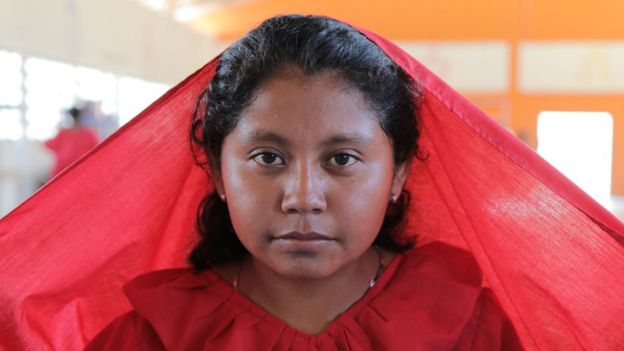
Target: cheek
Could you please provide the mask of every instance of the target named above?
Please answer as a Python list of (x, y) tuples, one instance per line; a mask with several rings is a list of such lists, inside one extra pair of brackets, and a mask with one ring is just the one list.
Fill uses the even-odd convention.
[(383, 222), (389, 199), (389, 194), (392, 182), (392, 166), (389, 167), (383, 163), (380, 163), (361, 176), (354, 180), (347, 186), (343, 188), (343, 196), (346, 198), (344, 202), (345, 212), (342, 219), (349, 222), (350, 226), (363, 235), (365, 232), (367, 237), (375, 238)]
[(248, 246), (247, 241), (260, 236), (264, 227), (264, 223), (268, 220), (269, 206), (272, 206), (271, 194), (272, 190), (260, 181), (261, 180), (246, 170), (244, 166), (239, 163), (226, 161), (222, 164), (223, 182), (225, 191), (227, 198), (227, 204), (233, 226), (239, 237), (245, 246)]

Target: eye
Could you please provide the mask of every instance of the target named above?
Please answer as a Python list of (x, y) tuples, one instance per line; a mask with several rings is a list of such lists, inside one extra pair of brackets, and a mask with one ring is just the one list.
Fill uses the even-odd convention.
[(354, 164), (359, 161), (359, 159), (352, 155), (343, 153), (344, 154), (338, 154), (331, 157), (329, 161), (329, 164), (333, 166), (346, 167), (348, 167)]
[(262, 152), (252, 156), (252, 160), (257, 163), (261, 165), (265, 165), (269, 166), (276, 165), (284, 165), (285, 163), (283, 159), (281, 157), (274, 153), (268, 152)]

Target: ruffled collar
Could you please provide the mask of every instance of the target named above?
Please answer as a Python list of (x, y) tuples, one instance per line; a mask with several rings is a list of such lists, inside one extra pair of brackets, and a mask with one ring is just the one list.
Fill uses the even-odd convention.
[(171, 350), (197, 350), (201, 349), (244, 350), (319, 349), (325, 350), (418, 349), (449, 349), (457, 339), (472, 314), (481, 289), (481, 272), (468, 252), (440, 243), (432, 243), (397, 256), (389, 265), (375, 286), (368, 290), (361, 299), (340, 315), (319, 335), (312, 335), (296, 330), (239, 293), (212, 271), (196, 274), (186, 268), (153, 272), (136, 278), (125, 286), (125, 291), (137, 313), (151, 324), (167, 348)]

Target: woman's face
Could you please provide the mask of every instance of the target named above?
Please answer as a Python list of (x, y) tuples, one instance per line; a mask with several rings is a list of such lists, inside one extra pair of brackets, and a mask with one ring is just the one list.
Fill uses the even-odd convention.
[(392, 193), (399, 194), (406, 176), (406, 167), (394, 168), (391, 142), (379, 125), (375, 112), (366, 103), (362, 94), (333, 73), (326, 73), (306, 78), (299, 69), (289, 68), (281, 71), (258, 88), (249, 106), (244, 110), (236, 127), (225, 139), (221, 157), (221, 176), (217, 175), (216, 182), (220, 193), (225, 195), (233, 226), (240, 240), (256, 260), (284, 277), (302, 279), (316, 279), (328, 277), (350, 264), (356, 264), (373, 242), (381, 226)]

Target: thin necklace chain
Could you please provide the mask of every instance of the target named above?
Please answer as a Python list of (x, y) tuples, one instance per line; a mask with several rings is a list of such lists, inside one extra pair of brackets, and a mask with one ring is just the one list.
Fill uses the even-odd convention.
[(378, 258), (378, 265), (376, 273), (374, 277), (370, 280), (369, 284), (369, 288), (372, 288), (377, 282), (380, 278), (383, 272), (385, 265), (385, 263), (380, 249), (376, 245), (372, 245), (373, 248), (377, 254)]
[[(377, 282), (380, 278), (383, 272), (385, 266), (385, 262), (382, 255), (381, 250), (375, 245), (372, 246), (378, 257), (378, 266), (375, 275), (369, 282), (369, 289), (373, 287)], [(235, 291), (238, 291), (239, 283), (240, 276), (242, 268), (242, 259), (239, 265), (238, 270), (232, 285)]]

